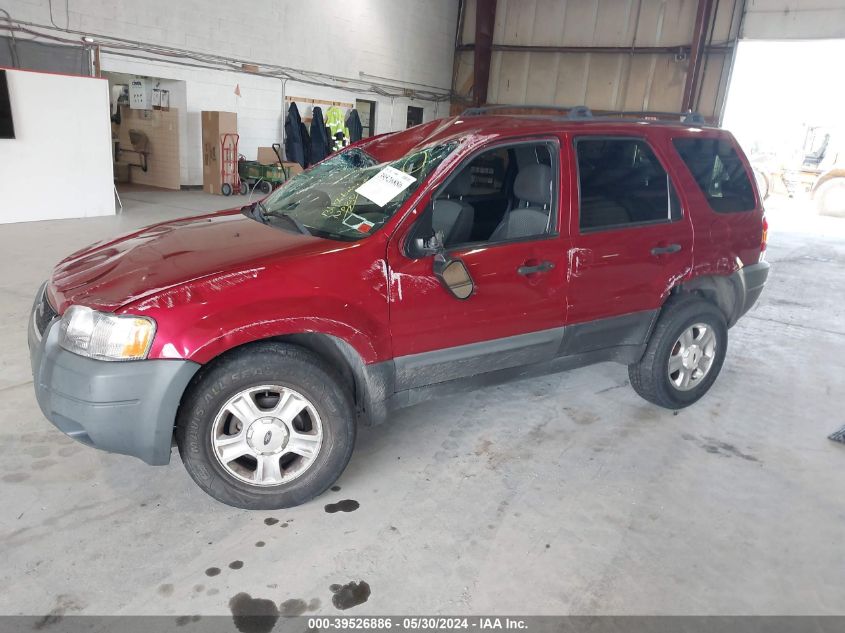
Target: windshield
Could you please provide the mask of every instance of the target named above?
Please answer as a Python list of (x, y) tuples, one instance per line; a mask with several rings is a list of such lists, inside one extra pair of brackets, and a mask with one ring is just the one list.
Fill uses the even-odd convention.
[(354, 148), (335, 155), (292, 179), (264, 201), (256, 206), (256, 218), (277, 227), (327, 238), (351, 241), (362, 239), (378, 230), (401, 206), (426, 178), (456, 146), (457, 141), (421, 149), (394, 161), (381, 163), (362, 149)]

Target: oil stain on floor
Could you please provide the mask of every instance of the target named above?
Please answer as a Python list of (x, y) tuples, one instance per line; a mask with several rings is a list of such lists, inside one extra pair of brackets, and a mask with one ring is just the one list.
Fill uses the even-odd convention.
[(228, 602), (236, 629), (242, 633), (268, 633), (273, 630), (280, 616), (280, 613), (275, 603), (270, 599), (253, 598), (244, 591), (236, 595)]
[(289, 599), (281, 603), (279, 607), (280, 614), (284, 616), (299, 616), (309, 611), (315, 611), (320, 608), (321, 602), (317, 597), (308, 602), (302, 599)]
[(346, 512), (351, 512), (358, 509), (360, 505), (356, 500), (347, 499), (338, 502), (326, 505), (324, 509), (327, 513)]
[(369, 584), (362, 580), (358, 582), (352, 581), (344, 585), (334, 584), (329, 587), (333, 594), (332, 599), (333, 605), (338, 609), (345, 610), (364, 603), (369, 599), (371, 592)]

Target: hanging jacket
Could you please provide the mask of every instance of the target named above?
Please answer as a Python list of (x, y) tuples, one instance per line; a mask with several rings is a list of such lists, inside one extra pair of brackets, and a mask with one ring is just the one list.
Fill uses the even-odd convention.
[(312, 113), (312, 117), (310, 129), (310, 153), (309, 162), (313, 164), (323, 160), (328, 154), (331, 148), (329, 140), (326, 134), (326, 125), (323, 119), (322, 109), (318, 106), (314, 106)]
[(307, 164), (305, 152), (306, 148), (303, 137), (302, 132), (304, 128), (296, 103), (291, 102), (285, 124), (285, 153), (288, 161), (299, 163), (304, 169)]
[(345, 124), (343, 111), (338, 106), (332, 106), (327, 110), (326, 117), (326, 124), (330, 130), (330, 139), (333, 144), (335, 150), (341, 149), (344, 145), (335, 140), (338, 132), (342, 132), (345, 138), (349, 139), (349, 130)]
[(351, 143), (361, 140), (363, 131), (359, 115), (356, 109), (352, 109), (349, 114), (346, 120), (346, 126), (348, 129), (348, 137)]
[(312, 164), (311, 155), (311, 142), (307, 127), (301, 120), (299, 124), (300, 130), (300, 134), (302, 141), (304, 162), (303, 167), (307, 167)]

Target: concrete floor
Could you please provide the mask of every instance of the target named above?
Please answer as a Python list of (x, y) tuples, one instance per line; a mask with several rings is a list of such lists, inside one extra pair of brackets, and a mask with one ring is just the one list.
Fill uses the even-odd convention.
[[(432, 614), (845, 614), (845, 495), (843, 491), (845, 448), (824, 438), (845, 422), (839, 397), (845, 386), (845, 298), (845, 220), (814, 217), (803, 204), (771, 209), (770, 257), (774, 273), (759, 305), (732, 330), (727, 361), (714, 389), (700, 403), (677, 414), (648, 405), (628, 387), (625, 367), (609, 364), (484, 390), (407, 410), (386, 426), (361, 432), (353, 459), (339, 482), (341, 488), (299, 508), (274, 513), (233, 510), (206, 497), (186, 475), (176, 453), (169, 467), (150, 467), (137, 460), (95, 451), (66, 439), (41, 416), (33, 398), (25, 332), (32, 295), (58, 259), (89, 242), (161, 219), (227, 206), (227, 200), (198, 193), (127, 193), (122, 217), (0, 226), (0, 368), (0, 407), (3, 411), (0, 501), (0, 614), (84, 613), (89, 614), (228, 614), (230, 598), (241, 592), (280, 603), (299, 598), (323, 613), (334, 613), (329, 585), (365, 580), (372, 589), (369, 601), (346, 614)], [(328, 514), (323, 505), (347, 498), (360, 502), (358, 511)]]

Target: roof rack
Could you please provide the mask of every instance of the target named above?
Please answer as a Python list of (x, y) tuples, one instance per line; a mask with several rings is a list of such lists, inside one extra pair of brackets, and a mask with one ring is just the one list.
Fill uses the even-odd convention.
[(649, 120), (663, 122), (678, 123), (695, 126), (706, 125), (706, 120), (701, 114), (693, 111), (681, 112), (651, 111), (618, 111), (610, 110), (593, 112), (585, 105), (569, 106), (545, 105), (496, 104), (492, 105), (474, 107), (466, 109), (461, 115), (465, 117), (489, 114), (510, 110), (534, 110), (553, 111), (565, 113), (567, 119), (575, 120), (610, 119), (615, 118)]

